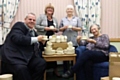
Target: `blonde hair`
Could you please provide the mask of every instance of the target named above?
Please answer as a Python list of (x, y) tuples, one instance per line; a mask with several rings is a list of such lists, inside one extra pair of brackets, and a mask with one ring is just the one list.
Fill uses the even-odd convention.
[(53, 9), (53, 14), (54, 12), (54, 5), (53, 7), (51, 3), (49, 3), (45, 8), (45, 14), (47, 14), (47, 8), (49, 8)]

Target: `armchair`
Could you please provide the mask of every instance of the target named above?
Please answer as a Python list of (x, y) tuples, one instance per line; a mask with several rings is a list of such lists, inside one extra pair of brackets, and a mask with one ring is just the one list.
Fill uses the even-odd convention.
[(0, 45), (0, 75), (1, 73), (1, 49), (2, 45)]
[[(109, 75), (109, 62), (104, 62), (100, 63), (94, 64), (93, 72), (94, 76), (94, 80), (100, 80), (101, 77), (104, 77)], [(76, 80), (85, 80), (85, 76), (83, 71), (81, 70), (79, 71), (77, 71), (76, 74)], [(115, 46), (111, 45), (110, 44), (109, 51), (110, 52), (118, 52)], [(80, 50), (78, 49), (76, 49), (76, 53), (79, 53)]]

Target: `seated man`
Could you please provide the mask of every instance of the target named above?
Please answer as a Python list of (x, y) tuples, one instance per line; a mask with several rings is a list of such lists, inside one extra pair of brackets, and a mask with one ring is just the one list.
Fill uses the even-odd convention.
[(109, 53), (108, 51), (110, 43), (108, 35), (104, 34), (101, 34), (99, 31), (100, 27), (98, 25), (94, 24), (95, 25), (90, 26), (90, 31), (94, 36), (89, 39), (87, 39), (87, 43), (85, 51), (83, 51), (83, 52), (78, 58), (76, 64), (72, 67), (70, 67), (72, 68), (65, 73), (63, 74), (62, 75), (63, 78), (67, 78), (71, 77), (73, 73), (77, 72), (77, 70), (82, 69), (83, 66), (85, 70), (85, 72), (86, 80), (94, 80), (93, 77), (93, 67), (94, 63), (98, 63), (106, 61), (110, 60), (109, 59), (108, 53)]
[(46, 67), (46, 63), (45, 60), (40, 57), (39, 56), (40, 49), (39, 48), (39, 42), (43, 42), (44, 43), (43, 39), (42, 41), (43, 36), (39, 35), (39, 37), (35, 31), (34, 32), (34, 27), (36, 23), (36, 17), (34, 13), (30, 13), (25, 16), (24, 24), (23, 22), (19, 22), (15, 23), (10, 32), (7, 36), (4, 44), (1, 49), (2, 57), (2, 72), (3, 74), (8, 73), (13, 74), (13, 80), (41, 80), (43, 79), (43, 75)]

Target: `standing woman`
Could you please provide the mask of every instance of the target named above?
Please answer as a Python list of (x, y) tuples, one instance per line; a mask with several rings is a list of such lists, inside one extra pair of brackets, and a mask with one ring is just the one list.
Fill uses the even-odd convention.
[[(45, 14), (40, 15), (40, 18), (39, 16), (36, 22), (36, 27), (35, 27), (39, 36), (40, 34), (44, 35), (47, 35), (48, 37), (52, 35), (56, 32), (58, 31), (58, 23), (55, 17), (53, 17), (54, 12), (54, 8), (51, 4), (50, 2), (45, 8)], [(53, 73), (57, 76), (59, 77), (60, 76), (57, 71), (57, 62), (56, 61), (54, 62), (48, 62), (47, 65), (48, 68), (53, 68), (54, 69)], [(50, 28), (50, 26), (54, 27), (55, 28)], [(42, 52), (44, 50), (42, 47)], [(44, 47), (47, 45), (43, 45)], [(41, 54), (40, 55), (41, 57)]]
[[(66, 8), (66, 10), (67, 16), (63, 18), (62, 19), (60, 23), (60, 27), (59, 25), (60, 29), (59, 30), (63, 32), (63, 35), (66, 35), (68, 39), (68, 41), (72, 41), (74, 47), (76, 48), (77, 47), (77, 43), (76, 39), (78, 35), (78, 31), (81, 31), (82, 30), (81, 26), (81, 22), (79, 18), (73, 15), (74, 11), (74, 9), (73, 5), (68, 5)], [(63, 62), (66, 64), (68, 63)]]
[[(49, 6), (48, 4), (45, 8), (45, 14), (40, 15), (40, 18), (39, 16), (36, 23), (36, 27), (38, 35), (41, 34), (49, 36), (54, 34), (58, 29), (58, 23), (55, 17), (53, 17), (54, 9), (54, 8), (49, 2)], [(51, 29), (50, 26), (54, 26), (54, 29)]]
[(64, 36), (65, 35), (66, 35), (68, 39), (68, 41), (72, 41), (74, 47), (78, 46), (77, 45), (76, 37), (78, 36), (78, 31), (79, 31), (83, 30), (81, 28), (81, 22), (79, 18), (73, 15), (74, 11), (74, 7), (72, 5), (68, 5), (66, 9), (67, 16), (63, 18), (62, 18), (59, 28), (60, 26), (60, 31), (62, 31)]

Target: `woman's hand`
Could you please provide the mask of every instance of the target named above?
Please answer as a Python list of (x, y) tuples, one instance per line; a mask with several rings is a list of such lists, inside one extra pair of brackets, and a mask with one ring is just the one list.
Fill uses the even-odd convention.
[(66, 30), (68, 27), (69, 26), (64, 26), (62, 27), (58, 30), (62, 31)]
[(47, 31), (48, 31), (52, 30), (48, 27), (43, 28)]
[(92, 43), (96, 43), (96, 40), (92, 39), (87, 39), (88, 42)]
[(81, 36), (77, 36), (76, 40), (81, 40)]
[(64, 28), (65, 31), (68, 27), (69, 26), (67, 26), (62, 27)]
[(78, 44), (80, 44), (81, 36), (77, 36), (77, 38), (76, 39)]
[(72, 27), (72, 30), (77, 31), (81, 31), (82, 29), (78, 27)]
[(72, 27), (71, 29), (76, 31), (77, 28), (76, 27)]
[(53, 28), (55, 29), (50, 29), (55, 32), (56, 30), (57, 32), (57, 28)]

